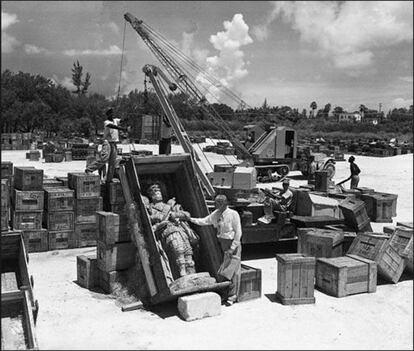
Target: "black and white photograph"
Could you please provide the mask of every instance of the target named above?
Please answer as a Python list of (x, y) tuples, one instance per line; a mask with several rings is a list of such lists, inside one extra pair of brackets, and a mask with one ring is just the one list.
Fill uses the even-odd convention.
[(413, 323), (413, 15), (414, 1), (42, 1), (1, 1), (1, 350), (414, 350)]

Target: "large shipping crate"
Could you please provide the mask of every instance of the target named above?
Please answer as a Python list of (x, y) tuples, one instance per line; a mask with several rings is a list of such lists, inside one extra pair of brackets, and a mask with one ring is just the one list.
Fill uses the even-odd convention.
[(122, 243), (118, 243), (111, 245), (106, 245), (102, 241), (97, 241), (97, 265), (99, 269), (106, 272), (110, 272), (110, 271), (127, 269), (135, 264), (136, 248), (134, 243), (130, 242)]
[(316, 264), (316, 286), (323, 291), (331, 295), (338, 297), (342, 297), (354, 294), (363, 293), (367, 292), (372, 293), (376, 291), (377, 279), (377, 265), (375, 261), (370, 260), (354, 255), (347, 255), (342, 257), (330, 258), (318, 258)]
[(412, 274), (414, 273), (413, 262), (413, 237), (412, 237), (409, 242), (408, 244), (401, 254), (401, 256), (405, 258), (406, 269)]
[(42, 228), (42, 221), (43, 211), (12, 211), (12, 223), (13, 229), (18, 230), (38, 230)]
[(2, 207), (1, 214), (1, 231), (8, 231), (9, 229), (9, 225), (10, 219), (9, 214), (9, 210), (5, 210), (4, 212)]
[(43, 170), (32, 167), (14, 167), (14, 187), (19, 190), (42, 190), (43, 186)]
[(278, 270), (277, 273), (277, 287), (276, 296), (284, 305), (297, 304), (304, 304), (315, 303), (314, 292), (315, 264), (315, 257), (308, 257), (302, 254), (294, 254), (277, 254), (276, 257)]
[(95, 223), (82, 223), (80, 224), (75, 224), (75, 237), (76, 247), (80, 247), (95, 246), (96, 244), (98, 232), (97, 229), (97, 224)]
[(94, 175), (82, 173), (68, 173), (68, 188), (75, 190), (75, 196), (77, 199), (84, 198), (94, 198), (100, 196), (100, 179), (99, 175)]
[(109, 203), (112, 204), (124, 204), (125, 200), (121, 183), (118, 179), (113, 179), (111, 183), (110, 182), (108, 186), (109, 188)]
[(413, 236), (413, 229), (408, 228), (406, 227), (398, 226), (395, 230), (391, 236), (389, 241), (389, 245), (393, 247), (401, 255), (404, 250), (406, 250), (406, 249), (409, 244), (409, 243)]
[(131, 241), (131, 236), (128, 230), (120, 230), (120, 217), (118, 214), (111, 212), (99, 211), (97, 212), (98, 230), (98, 240), (101, 241), (107, 245), (112, 245), (116, 243), (123, 242), (127, 242)]
[[(124, 166), (126, 171), (126, 183), (129, 188), (134, 204), (128, 208), (131, 214), (136, 214), (140, 228), (131, 229), (131, 237), (139, 249), (139, 253), (136, 267), (138, 275), (145, 289), (140, 289), (140, 299), (145, 304), (156, 304), (170, 300), (174, 300), (185, 294), (207, 291), (221, 291), (227, 288), (231, 282), (218, 282), (201, 285), (194, 285), (181, 288), (176, 282), (180, 282), (179, 278), (173, 278), (172, 283), (159, 251), (156, 237), (152, 228), (149, 216), (142, 197), (150, 185), (157, 181), (165, 185), (163, 189), (164, 201), (175, 197), (177, 202), (194, 217), (206, 217), (209, 213), (208, 208), (204, 198), (200, 183), (197, 177), (189, 154), (182, 154), (178, 155), (164, 155), (143, 157), (131, 156), (127, 161), (125, 165), (121, 165), (121, 174)], [(223, 258), (223, 255), (214, 228), (207, 226), (202, 227), (191, 224), (192, 229), (200, 236), (200, 256), (197, 260), (196, 265), (197, 273), (208, 273), (211, 277), (218, 279), (217, 272)], [(144, 245), (144, 251), (141, 244), (137, 244), (136, 239)]]
[(2, 211), (4, 211), (8, 209), (10, 205), (10, 188), (9, 179), (5, 178), (6, 179), (1, 179), (1, 207)]
[(337, 218), (341, 218), (339, 208), (339, 202), (335, 199), (323, 196), (316, 195), (306, 191), (298, 191), (297, 196), (296, 215), (301, 216), (328, 216)]
[(24, 191), (16, 189), (13, 189), (12, 196), (12, 205), (16, 211), (43, 211), (44, 205), (44, 190), (38, 191), (32, 190), (28, 191)]
[(48, 250), (52, 250), (65, 249), (74, 248), (76, 247), (76, 243), (74, 239), (74, 231), (65, 231), (59, 230), (61, 231), (49, 231), (48, 234)]
[(253, 299), (260, 298), (262, 290), (262, 274), (261, 270), (244, 264), (242, 264), (241, 269), (240, 288), (237, 300), (239, 302), (247, 301)]
[(49, 247), (48, 242), (48, 233), (47, 229), (42, 228), (38, 230), (24, 230), (22, 234), (27, 252), (31, 253), (32, 252), (41, 252), (48, 251)]
[(45, 201), (44, 206), (45, 210), (52, 212), (59, 211), (74, 211), (74, 191), (63, 186), (61, 187), (48, 187), (44, 188), (44, 194), (45, 192), (44, 201)]
[(339, 207), (342, 211), (342, 213), (345, 219), (345, 223), (356, 231), (360, 231), (364, 229), (369, 223), (370, 225), (370, 220), (367, 214), (364, 202), (360, 200), (352, 198), (347, 198), (349, 199), (344, 200), (339, 203)]
[(97, 259), (95, 255), (94, 256), (79, 255), (77, 258), (77, 281), (79, 285), (85, 288), (90, 289), (94, 287), (99, 285), (99, 281), (97, 263)]
[(360, 198), (365, 204), (367, 211), (368, 215), (373, 222), (392, 222), (392, 217), (396, 217), (396, 209), (397, 195), (393, 194), (384, 193), (376, 192), (372, 192), (374, 193), (361, 194)]
[(128, 275), (127, 271), (129, 270), (120, 270), (108, 272), (100, 270), (101, 269), (97, 268), (98, 280), (99, 287), (101, 287), (103, 291), (109, 294), (111, 294), (124, 284), (125, 284)]
[(356, 237), (350, 247), (347, 253), (351, 255), (356, 255), (371, 260), (376, 261), (377, 257), (379, 257), (384, 250), (387, 244), (389, 237), (381, 233), (358, 233)]
[(97, 197), (93, 198), (79, 198), (75, 199), (75, 224), (88, 223), (97, 223), (97, 217), (96, 212), (101, 211), (103, 206), (103, 202), (102, 197)]
[(344, 236), (343, 232), (318, 228), (297, 228), (298, 242), (298, 253), (302, 253), (308, 256), (319, 257), (325, 257), (329, 258), (342, 256), (343, 252), (342, 245), (344, 240)]
[(66, 231), (70, 231), (74, 230), (74, 211), (45, 211), (43, 218), (43, 224), (48, 230), (53, 231), (60, 231), (58, 230)]
[(1, 164), (1, 179), (8, 178), (12, 176), (13, 176), (13, 163), (9, 161), (2, 161)]

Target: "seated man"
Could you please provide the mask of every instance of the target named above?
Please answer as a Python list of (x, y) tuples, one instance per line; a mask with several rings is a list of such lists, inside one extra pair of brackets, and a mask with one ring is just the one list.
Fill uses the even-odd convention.
[(293, 200), (293, 193), (289, 189), (289, 179), (284, 179), (282, 183), (283, 189), (278, 193), (271, 196), (266, 196), (264, 203), (264, 209), (265, 215), (257, 220), (267, 224), (271, 222), (274, 217), (273, 212), (276, 211), (287, 212)]
[(172, 266), (171, 268), (174, 274), (180, 277), (190, 274), (195, 273), (195, 264), (193, 258), (193, 248), (197, 249), (199, 238), (192, 230), (185, 221), (190, 218), (190, 214), (182, 209), (181, 205), (177, 204), (174, 198), (169, 200), (168, 203), (164, 203), (161, 189), (159, 184), (152, 184), (148, 189), (148, 194), (150, 201), (148, 208), (152, 226), (155, 234), (161, 241), (163, 246), (166, 251)]

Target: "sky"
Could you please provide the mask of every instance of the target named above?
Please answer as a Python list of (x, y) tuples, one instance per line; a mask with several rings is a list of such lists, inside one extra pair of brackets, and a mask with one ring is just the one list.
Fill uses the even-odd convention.
[(144, 75), (141, 68), (146, 64), (161, 65), (129, 23), (125, 23), (123, 15), (128, 11), (161, 34), (251, 106), (260, 107), (265, 99), (270, 106), (289, 106), (309, 110), (311, 101), (315, 101), (320, 109), (328, 103), (333, 107), (340, 106), (349, 112), (357, 110), (362, 103), (369, 108), (386, 111), (395, 107), (407, 107), (413, 104), (413, 1), (408, 1), (273, 1), (2, 1), (2, 36), (1, 69), (42, 75), (72, 90), (71, 70), (76, 59), (91, 76), (90, 92), (96, 92), (109, 97), (116, 96), (120, 82), (121, 93), (144, 89)]

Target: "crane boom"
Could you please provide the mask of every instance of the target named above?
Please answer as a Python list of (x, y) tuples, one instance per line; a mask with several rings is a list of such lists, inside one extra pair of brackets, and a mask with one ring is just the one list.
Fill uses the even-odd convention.
[[(136, 17), (129, 13), (125, 13), (124, 17), (131, 25), (143, 40), (165, 69), (166, 71), (176, 83), (199, 104), (203, 112), (212, 118), (217, 126), (223, 131), (225, 135), (231, 142), (235, 148), (238, 156), (245, 161), (246, 164), (253, 165), (253, 158), (251, 154), (243, 144), (235, 137), (230, 129), (226, 125), (226, 123), (217, 112), (212, 105), (209, 104), (205, 96), (197, 86), (177, 63), (170, 53), (158, 44), (159, 39), (149, 26), (145, 24), (142, 20), (138, 20)], [(178, 53), (178, 49), (174, 48), (171, 44), (166, 43), (170, 51)]]
[(143, 68), (143, 72), (148, 76), (155, 90), (158, 99), (166, 116), (167, 116), (179, 141), (185, 152), (190, 154), (197, 174), (207, 193), (211, 197), (215, 195), (215, 191), (207, 177), (200, 167), (198, 155), (196, 153), (188, 137), (179, 120), (173, 107), (167, 99), (167, 95), (164, 91), (156, 78), (159, 75), (165, 80), (171, 89), (173, 85), (161, 70), (155, 66), (151, 65), (145, 65)]

